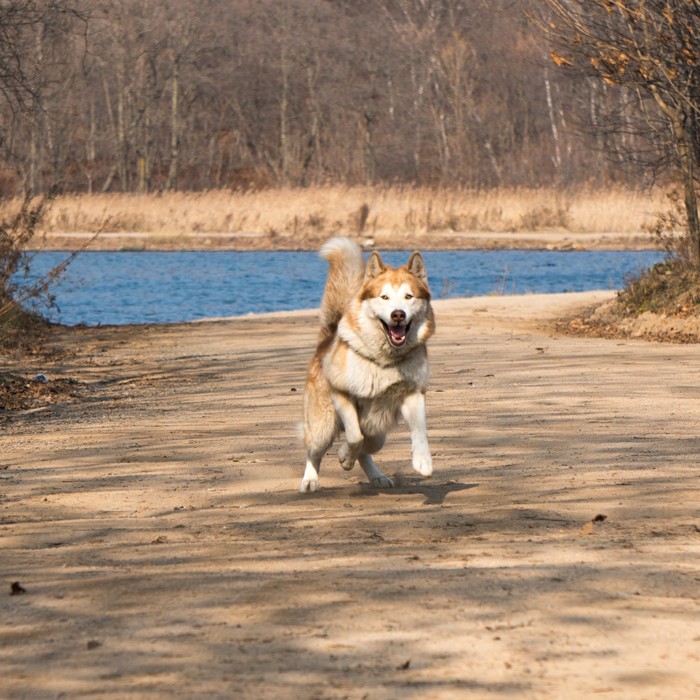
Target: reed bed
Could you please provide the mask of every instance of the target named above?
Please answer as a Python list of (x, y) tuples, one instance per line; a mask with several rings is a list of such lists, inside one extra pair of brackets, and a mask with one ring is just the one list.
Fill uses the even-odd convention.
[[(363, 187), (359, 186), (267, 190), (243, 192), (221, 190), (202, 192), (170, 192), (144, 195), (122, 194), (67, 195), (56, 198), (43, 223), (43, 231), (55, 233), (96, 232), (134, 232), (165, 238), (202, 233), (258, 234), (288, 236), (348, 234), (368, 236), (410, 233), (427, 237), (434, 232), (479, 232), (500, 233), (554, 231), (577, 233), (641, 232), (651, 225), (660, 211), (668, 207), (662, 190), (636, 191), (623, 189), (560, 191), (545, 189), (507, 189), (483, 191), (398, 187)], [(19, 203), (6, 201), (0, 208), (0, 216), (7, 216)]]

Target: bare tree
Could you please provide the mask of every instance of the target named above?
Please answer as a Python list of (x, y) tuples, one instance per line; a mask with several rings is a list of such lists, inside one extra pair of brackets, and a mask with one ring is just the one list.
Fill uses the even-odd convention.
[[(0, 187), (9, 190), (21, 182), (38, 192), (59, 178), (67, 191), (110, 191), (141, 192), (168, 189), (337, 183), (410, 183), (470, 186), (566, 185), (637, 177), (641, 171), (623, 172), (644, 142), (639, 134), (653, 123), (657, 136), (652, 141), (660, 162), (671, 155), (656, 148), (669, 125), (652, 94), (647, 93), (644, 110), (632, 109), (634, 90), (617, 90), (619, 75), (603, 81), (588, 58), (581, 58), (584, 81), (573, 85), (564, 72), (543, 67), (543, 43), (518, 7), (543, 6), (531, 0), (295, 0), (283, 4), (272, 0), (122, 0), (11, 0), (0, 4), (0, 97)], [(604, 165), (600, 151), (616, 141), (617, 158)], [(594, 127), (587, 132), (573, 127), (587, 119)], [(86, 20), (70, 13), (74, 1)], [(557, 55), (574, 57), (559, 45)]]
[[(23, 302), (31, 298), (50, 301), (49, 284), (64, 269), (58, 266), (38, 286), (17, 280), (24, 273), (25, 281), (31, 260), (26, 248), (58, 187), (52, 182), (47, 196), (34, 201), (32, 196), (38, 183), (40, 154), (43, 149), (56, 164), (62, 164), (66, 150), (63, 141), (55, 131), (53, 117), (47, 108), (47, 99), (60, 77), (64, 77), (65, 55), (75, 23), (80, 18), (70, 0), (6, 0), (0, 6), (0, 103), (5, 115), (0, 140), (6, 158), (12, 158), (20, 168), (24, 166), (24, 200), (19, 212), (7, 220), (0, 222), (0, 320), (12, 312)], [(23, 148), (21, 134), (28, 136), (29, 149)]]
[(71, 55), (84, 28), (83, 19), (72, 0), (10, 0), (0, 4), (0, 109), (4, 114), (0, 131), (0, 145), (6, 157), (20, 172), (24, 190), (30, 193), (52, 185), (61, 178), (49, 178), (45, 184), (41, 182), (45, 163), (63, 166), (68, 150), (60, 128), (67, 120), (53, 108), (51, 97), (70, 83), (74, 68)]
[(551, 56), (557, 64), (579, 78), (594, 75), (605, 84), (625, 90), (639, 110), (637, 125), (643, 127), (648, 138), (659, 146), (653, 164), (677, 174), (683, 189), (688, 232), (694, 264), (700, 269), (700, 219), (698, 215), (697, 186), (700, 175), (700, 2), (696, 0), (544, 0), (550, 13), (543, 25), (555, 45)]

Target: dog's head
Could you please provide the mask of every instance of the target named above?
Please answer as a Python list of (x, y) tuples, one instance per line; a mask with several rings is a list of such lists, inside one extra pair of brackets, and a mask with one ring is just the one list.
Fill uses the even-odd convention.
[(405, 266), (394, 268), (386, 266), (377, 252), (373, 252), (367, 262), (364, 280), (360, 298), (366, 313), (375, 319), (380, 326), (392, 351), (401, 352), (426, 341), (433, 331), (433, 318), (430, 302), (431, 297), (424, 260), (419, 252), (413, 252)]

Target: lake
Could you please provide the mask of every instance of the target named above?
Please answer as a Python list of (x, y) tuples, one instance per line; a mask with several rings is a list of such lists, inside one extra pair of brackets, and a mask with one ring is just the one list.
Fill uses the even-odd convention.
[[(86, 252), (77, 257), (52, 290), (56, 298), (56, 308), (39, 310), (52, 321), (68, 325), (93, 325), (176, 322), (253, 313), (318, 307), (323, 290), (327, 265), (315, 252), (188, 252)], [(651, 251), (528, 251), (519, 250), (471, 251), (429, 251), (424, 254), (434, 298), (478, 296), (496, 294), (550, 293), (620, 288), (626, 278), (664, 258), (663, 253)], [(32, 263), (32, 277), (39, 277), (66, 258), (66, 253), (40, 251)], [(410, 252), (390, 252), (382, 256), (391, 265), (404, 264)]]

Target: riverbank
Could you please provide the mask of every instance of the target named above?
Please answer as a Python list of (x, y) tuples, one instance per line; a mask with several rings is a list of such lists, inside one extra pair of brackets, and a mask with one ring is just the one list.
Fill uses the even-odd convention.
[(612, 297), (612, 291), (568, 295), (498, 296), (436, 302), (438, 331), (431, 343), (432, 385), (428, 395), (429, 429), (436, 471), (426, 482), (410, 473), (408, 434), (401, 427), (377, 458), (400, 481), (397, 490), (369, 490), (358, 473), (340, 470), (333, 450), (324, 464), (324, 489), (309, 498), (296, 493), (304, 462), (294, 426), (301, 415), (304, 373), (318, 333), (314, 311), (167, 326), (55, 329), (55, 356), (10, 361), (10, 370), (73, 382), (73, 395), (39, 403), (4, 417), (0, 520), (6, 593), (1, 599), (2, 697), (97, 696), (184, 698), (199, 696), (345, 698), (568, 697), (652, 698), (700, 696), (700, 624), (697, 460), (700, 380), (695, 347), (558, 335), (551, 324)]
[[(658, 250), (662, 248), (654, 235), (642, 233), (578, 233), (546, 232), (449, 232), (422, 236), (409, 233), (379, 233), (374, 236), (357, 237), (358, 242), (366, 249), (393, 250), (501, 250), (508, 249), (531, 250)], [(207, 250), (236, 251), (298, 251), (317, 250), (329, 237), (325, 234), (307, 234), (300, 238), (283, 234), (210, 232), (206, 233), (184, 233), (173, 237), (137, 232), (105, 232), (98, 235), (86, 232), (49, 232), (33, 242), (33, 247), (45, 250), (73, 251), (87, 244), (89, 250), (104, 251), (203, 251)]]

